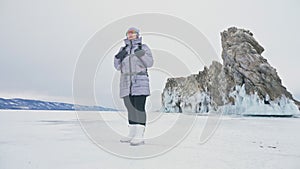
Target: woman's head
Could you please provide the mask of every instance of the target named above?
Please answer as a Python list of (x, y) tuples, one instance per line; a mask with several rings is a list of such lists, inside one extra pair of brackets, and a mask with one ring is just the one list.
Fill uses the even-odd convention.
[(135, 28), (136, 27), (132, 27), (128, 29), (126, 33), (127, 40), (128, 39), (130, 40), (135, 39), (139, 37), (139, 29)]

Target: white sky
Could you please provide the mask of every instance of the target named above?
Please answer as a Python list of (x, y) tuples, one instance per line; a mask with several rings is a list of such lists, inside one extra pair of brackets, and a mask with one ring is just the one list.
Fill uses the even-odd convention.
[[(66, 1), (54, 0), (49, 1), (37, 0), (0, 0), (0, 74), (1, 78), (0, 85), (0, 97), (9, 98), (16, 97), (72, 102), (72, 78), (76, 60), (81, 49), (88, 39), (97, 31), (112, 21), (122, 17), (145, 12), (155, 12), (169, 14), (181, 18), (197, 27), (209, 40), (219, 55), (221, 62), (221, 55), (220, 32), (231, 26), (248, 29), (253, 32), (254, 36), (265, 49), (263, 56), (268, 59), (269, 63), (276, 68), (285, 86), (300, 101), (300, 94), (299, 65), (300, 61), (298, 51), (300, 44), (300, 28), (299, 15), (300, 3), (296, 0), (285, 0), (280, 1), (272, 0), (267, 1), (255, 0), (251, 1), (231, 0), (222, 1), (212, 0), (206, 2), (198, 0), (190, 1), (153, 0), (149, 1), (118, 1), (114, 0), (106, 1), (82, 1), (70, 0)], [(98, 93), (97, 97), (101, 100), (101, 106), (112, 107), (112, 101), (104, 98), (107, 96)], [(111, 67), (108, 71), (115, 71), (111, 63)], [(190, 64), (194, 64), (191, 59)]]

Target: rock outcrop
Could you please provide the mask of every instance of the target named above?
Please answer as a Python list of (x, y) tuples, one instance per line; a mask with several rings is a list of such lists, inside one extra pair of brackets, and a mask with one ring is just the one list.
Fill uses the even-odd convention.
[(261, 54), (265, 49), (254, 39), (253, 35), (249, 30), (239, 29), (235, 27), (231, 27), (221, 33), (222, 49), (222, 53), (223, 65), (215, 60), (208, 68), (204, 66), (204, 70), (197, 74), (193, 74), (187, 77), (172, 78), (168, 78), (162, 94), (162, 111), (167, 112), (187, 112), (204, 113), (213, 110), (222, 110), (226, 113), (255, 114), (290, 114), (299, 113), (299, 102), (294, 99), (292, 95), (282, 84), (282, 82), (276, 71)]

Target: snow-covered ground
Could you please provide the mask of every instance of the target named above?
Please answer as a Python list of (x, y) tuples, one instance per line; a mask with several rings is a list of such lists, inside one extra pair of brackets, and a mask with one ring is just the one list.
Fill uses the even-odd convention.
[[(99, 112), (83, 112), (82, 116), (77, 116), (75, 111), (24, 111), (0, 110), (0, 169), (54, 169), (114, 169), (169, 168), (174, 169), (178, 168), (233, 169), (248, 169), (269, 168), (300, 169), (300, 137), (298, 129), (300, 129), (300, 118), (273, 118), (261, 117), (221, 116), (220, 123), (211, 122), (211, 125), (219, 124), (212, 136), (205, 143), (201, 143), (199, 138), (206, 124), (208, 116), (197, 116), (174, 113), (170, 114), (166, 113), (163, 114), (148, 112), (149, 123), (146, 129), (145, 137), (148, 138), (145, 145), (133, 147), (119, 142), (117, 133), (125, 134), (127, 130), (125, 112)], [(89, 118), (85, 124), (88, 134), (85, 133), (76, 117), (81, 119), (85, 117)], [(130, 157), (139, 157), (142, 153), (147, 154), (150, 158), (134, 159)], [(90, 140), (90, 136), (95, 136), (95, 140)], [(156, 136), (162, 139), (151, 139)], [(92, 120), (96, 116), (103, 117)], [(192, 126), (191, 132), (186, 132)], [(107, 126), (111, 127), (111, 130), (107, 130)], [(184, 138), (183, 132), (187, 134)], [(164, 134), (169, 137), (160, 136)], [(213, 125), (207, 128), (214, 128)]]

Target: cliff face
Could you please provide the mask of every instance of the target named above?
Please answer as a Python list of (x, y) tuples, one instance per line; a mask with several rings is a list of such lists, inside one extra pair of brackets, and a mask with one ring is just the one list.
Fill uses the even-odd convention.
[(162, 94), (162, 111), (167, 112), (187, 112), (204, 113), (210, 110), (222, 110), (226, 113), (236, 113), (245, 114), (249, 113), (260, 114), (269, 114), (273, 113), (280, 114), (289, 114), (299, 113), (297, 105), (300, 105), (292, 96), (282, 84), (281, 80), (276, 71), (261, 54), (265, 49), (253, 38), (253, 34), (247, 30), (232, 27), (221, 33), (223, 65), (215, 60), (208, 68), (206, 67), (197, 74), (193, 74), (187, 77), (171, 78), (168, 79)]

